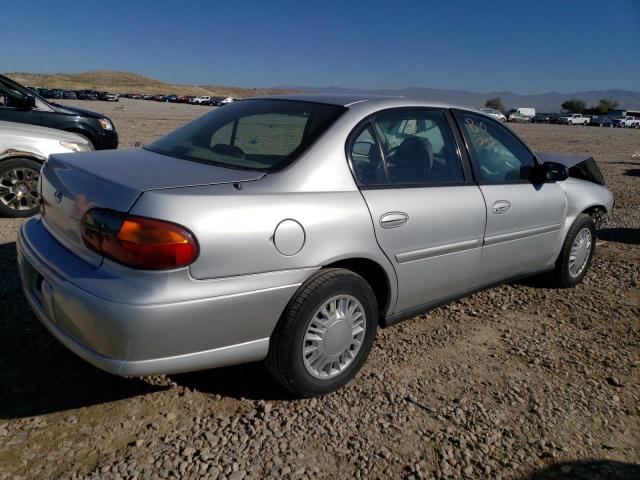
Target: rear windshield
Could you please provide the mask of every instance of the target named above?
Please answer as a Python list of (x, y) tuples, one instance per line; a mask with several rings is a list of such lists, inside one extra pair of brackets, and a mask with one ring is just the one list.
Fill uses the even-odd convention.
[(247, 100), (231, 104), (215, 110), (189, 123), (183, 127), (159, 139), (145, 148), (155, 152), (184, 159), (226, 167), (264, 171), (278, 171), (291, 163), (313, 143), (346, 109), (340, 106), (288, 100), (268, 100)]

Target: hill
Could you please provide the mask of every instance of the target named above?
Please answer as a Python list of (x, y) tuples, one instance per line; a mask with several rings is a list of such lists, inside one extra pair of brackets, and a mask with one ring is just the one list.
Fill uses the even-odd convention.
[(159, 80), (128, 72), (108, 71), (92, 71), (76, 74), (57, 73), (53, 74), (39, 74), (15, 72), (5, 74), (22, 85), (46, 88), (57, 88), (75, 90), (90, 89), (120, 93), (136, 93), (190, 95), (230, 96), (245, 98), (260, 95), (292, 92), (292, 89), (251, 89), (213, 85), (203, 86), (182, 85), (165, 83)]

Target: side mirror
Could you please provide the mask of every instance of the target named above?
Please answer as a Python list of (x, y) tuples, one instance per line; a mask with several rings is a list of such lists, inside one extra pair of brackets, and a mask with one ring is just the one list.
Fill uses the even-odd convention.
[(569, 176), (569, 169), (560, 163), (552, 162), (545, 162), (542, 166), (542, 181), (546, 183), (560, 182), (567, 179)]
[(559, 181), (565, 181), (568, 177), (568, 170), (566, 166), (562, 164), (554, 162), (546, 162), (542, 165), (537, 165), (534, 169), (532, 177), (532, 181), (535, 183), (553, 183)]
[(36, 100), (34, 96), (26, 94), (25, 93), (22, 97), (22, 101), (20, 105), (20, 109), (27, 110), (31, 110), (36, 108)]

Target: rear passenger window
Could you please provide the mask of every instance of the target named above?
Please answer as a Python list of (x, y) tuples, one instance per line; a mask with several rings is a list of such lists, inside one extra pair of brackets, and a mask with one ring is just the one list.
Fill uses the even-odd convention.
[(361, 131), (351, 145), (351, 159), (354, 170), (360, 184), (364, 186), (385, 185), (413, 185), (420, 186), (463, 183), (465, 180), (461, 160), (455, 145), (455, 141), (444, 112), (432, 110), (395, 110), (379, 115)]
[(379, 185), (383, 185), (387, 183), (385, 170), (380, 150), (370, 125), (368, 125), (356, 138), (351, 147), (351, 159), (354, 170), (360, 184), (366, 186)]

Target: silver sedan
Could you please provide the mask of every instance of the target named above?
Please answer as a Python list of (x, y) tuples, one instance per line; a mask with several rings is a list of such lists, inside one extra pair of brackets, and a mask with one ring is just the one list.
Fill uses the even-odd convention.
[(39, 205), (37, 186), (41, 164), (52, 154), (88, 151), (93, 149), (85, 138), (69, 132), (25, 124), (0, 121), (0, 216), (13, 217), (23, 217), (32, 215), (37, 212)]
[(570, 287), (580, 282), (591, 265), (598, 225), (613, 206), (613, 198), (592, 158), (533, 153), (509, 128), (481, 112), (399, 98), (302, 95), (245, 100), (211, 112), (142, 149), (51, 156), (43, 169), (41, 187), (43, 213), (25, 223), (19, 235), (18, 256), (24, 291), (33, 311), (56, 338), (82, 358), (111, 373), (128, 376), (181, 372), (263, 360), (283, 385), (300, 396), (325, 394), (344, 385), (359, 371), (371, 349), (378, 327), (386, 327), (482, 289), (529, 275), (544, 274), (551, 286)]

